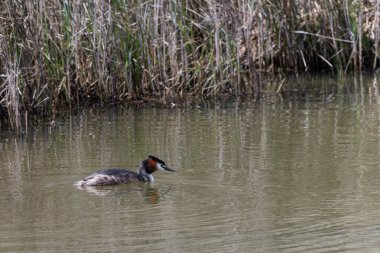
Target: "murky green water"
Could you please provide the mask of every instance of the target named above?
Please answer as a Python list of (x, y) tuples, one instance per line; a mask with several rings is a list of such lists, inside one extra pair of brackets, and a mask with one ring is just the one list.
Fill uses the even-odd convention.
[[(16, 139), (6, 132), (0, 133), (0, 252), (378, 252), (380, 245), (380, 98), (375, 95), (367, 96), (367, 88), (358, 93), (321, 100), (282, 101), (214, 107), (207, 109), (152, 109), (108, 111), (89, 110), (58, 122), (55, 128), (41, 127), (31, 130), (28, 138)], [(154, 154), (166, 161), (169, 166), (176, 169), (176, 173), (154, 173), (156, 182), (152, 184), (136, 184), (81, 190), (73, 186), (74, 182), (97, 169), (111, 167), (135, 168), (148, 154)]]

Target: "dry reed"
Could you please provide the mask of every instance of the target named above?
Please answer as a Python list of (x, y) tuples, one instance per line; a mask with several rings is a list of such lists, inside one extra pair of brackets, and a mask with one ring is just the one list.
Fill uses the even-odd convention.
[(308, 71), (332, 70), (333, 74), (378, 67), (379, 47), (379, 1), (321, 1), (289, 0), (285, 1), (251, 0), (228, 1), (224, 0), (191, 1), (183, 0), (168, 1), (164, 0), (119, 0), (69, 1), (47, 0), (23, 1), (4, 0), (0, 5), (0, 121), (7, 122), (16, 130), (22, 130), (23, 119), (34, 115), (50, 115), (69, 107), (92, 103), (107, 104), (143, 100), (158, 100), (165, 104), (193, 97), (202, 98), (218, 98), (226, 95), (240, 97), (258, 97), (267, 86), (264, 78), (268, 73), (272, 76), (278, 73), (297, 73)]

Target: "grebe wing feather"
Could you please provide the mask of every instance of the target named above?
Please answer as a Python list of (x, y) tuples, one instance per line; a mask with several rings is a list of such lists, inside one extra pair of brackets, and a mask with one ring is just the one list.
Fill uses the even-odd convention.
[(82, 182), (86, 185), (111, 185), (123, 183), (130, 181), (136, 181), (139, 176), (138, 173), (124, 169), (114, 168), (112, 169), (105, 169), (97, 171), (89, 175), (82, 180)]

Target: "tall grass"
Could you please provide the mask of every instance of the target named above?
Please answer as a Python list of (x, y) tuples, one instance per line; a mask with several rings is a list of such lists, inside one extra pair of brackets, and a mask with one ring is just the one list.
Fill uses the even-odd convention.
[(23, 119), (39, 115), (52, 115), (58, 111), (85, 103), (110, 103), (151, 100), (169, 103), (193, 97), (202, 98), (217, 98), (226, 95), (240, 97), (258, 97), (267, 86), (265, 80), (268, 75), (273, 76), (279, 73), (295, 73), (326, 70), (336, 73), (342, 73), (378, 67), (380, 29), (379, 24), (379, 1), (346, 0), (340, 1), (272, 0), (239, 0), (235, 1), (219, 0), (99, 0), (87, 1), (37, 0), (31, 1), (3, 0), (0, 5), (0, 122), (7, 122), (18, 131), (26, 127)]

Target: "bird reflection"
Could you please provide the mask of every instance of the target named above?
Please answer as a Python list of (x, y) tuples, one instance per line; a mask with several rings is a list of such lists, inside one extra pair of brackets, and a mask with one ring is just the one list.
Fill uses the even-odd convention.
[(99, 187), (95, 186), (91, 186), (83, 187), (76, 185), (77, 189), (88, 192), (87, 193), (99, 196), (108, 196), (112, 195), (116, 196), (125, 195), (136, 194), (140, 196), (147, 202), (151, 204), (156, 204), (159, 202), (160, 198), (159, 190), (151, 184), (147, 183), (138, 183), (134, 184), (128, 185), (104, 186)]

